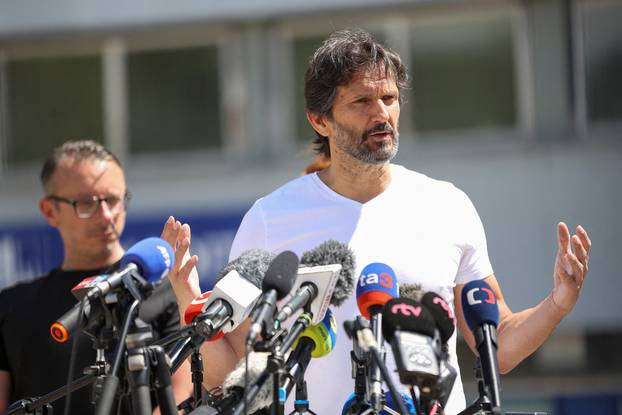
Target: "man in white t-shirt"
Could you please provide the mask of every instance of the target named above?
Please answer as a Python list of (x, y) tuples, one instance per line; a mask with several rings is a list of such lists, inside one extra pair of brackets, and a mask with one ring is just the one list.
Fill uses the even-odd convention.
[[(500, 318), (498, 330), (498, 359), (501, 372), (506, 373), (538, 348), (561, 320), (575, 306), (587, 269), (590, 239), (581, 226), (572, 237), (565, 223), (558, 224), (559, 249), (555, 265), (553, 290), (541, 303), (527, 310), (512, 312), (505, 302), (489, 261), (484, 231), (476, 210), (466, 195), (449, 183), (434, 180), (390, 162), (397, 152), (401, 92), (407, 81), (406, 69), (397, 54), (374, 40), (368, 33), (358, 30), (345, 30), (332, 33), (312, 57), (305, 78), (305, 95), (308, 119), (317, 134), (315, 142), (318, 154), (330, 162), (326, 168), (291, 181), (267, 196), (258, 200), (245, 216), (234, 241), (230, 255), (231, 260), (247, 249), (258, 248), (274, 252), (291, 250), (299, 254), (331, 238), (348, 244), (356, 256), (357, 274), (371, 262), (382, 262), (393, 268), (400, 283), (420, 283), (424, 290), (438, 292), (454, 307), (460, 332), (473, 350), (474, 339), (465, 322), (460, 303), (461, 288), (469, 281), (483, 279), (492, 287), (498, 299)], [(340, 336), (335, 350), (327, 356), (311, 362), (306, 377), (312, 411), (321, 414), (339, 414), (344, 401), (353, 389), (349, 352), (351, 345), (345, 336)], [(244, 340), (249, 324), (245, 324), (219, 341), (205, 344), (202, 349), (206, 368), (205, 383), (207, 387), (218, 386), (244, 353)], [(188, 270), (197, 260), (193, 256), (173, 280), (181, 307), (185, 307), (196, 293), (189, 290)], [(466, 407), (461, 381), (458, 377), (446, 408), (446, 414), (456, 414)], [(358, 314), (355, 298), (351, 298), (334, 313), (340, 323)], [(455, 352), (456, 334), (449, 341), (452, 364), (458, 369)]]

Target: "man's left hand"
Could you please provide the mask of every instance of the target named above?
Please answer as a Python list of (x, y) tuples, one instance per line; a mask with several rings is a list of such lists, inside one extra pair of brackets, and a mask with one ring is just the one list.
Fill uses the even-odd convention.
[(557, 232), (559, 248), (557, 253), (554, 272), (554, 286), (552, 294), (552, 299), (555, 304), (564, 314), (568, 314), (577, 302), (580, 291), (584, 283), (585, 277), (588, 270), (589, 254), (591, 246), (591, 241), (586, 231), (581, 226), (577, 226), (575, 235), (571, 235), (566, 224), (561, 221), (557, 227)]

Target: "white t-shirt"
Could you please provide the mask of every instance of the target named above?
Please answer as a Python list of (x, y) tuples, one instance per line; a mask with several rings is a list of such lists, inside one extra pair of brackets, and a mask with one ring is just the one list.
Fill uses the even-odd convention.
[[(450, 183), (434, 180), (398, 165), (391, 165), (391, 182), (385, 191), (373, 199), (363, 204), (341, 196), (325, 185), (316, 173), (295, 179), (255, 202), (243, 219), (232, 246), (229, 259), (235, 259), (243, 252), (254, 247), (276, 253), (289, 249), (299, 255), (327, 240), (332, 239), (348, 244), (355, 254), (357, 276), (366, 265), (375, 262), (387, 264), (394, 270), (399, 283), (419, 283), (425, 291), (434, 291), (442, 296), (453, 306), (453, 286), (484, 278), (493, 273), (488, 256), (484, 230), (476, 210), (467, 196)], [(354, 293), (341, 307), (333, 309), (339, 328), (335, 350), (326, 356), (311, 361), (305, 375), (311, 410), (319, 414), (339, 414), (343, 404), (353, 390), (354, 382), (351, 375), (350, 351), (353, 344), (342, 331), (342, 323), (359, 314)], [(446, 414), (457, 414), (466, 406), (459, 372), (446, 409)], [(451, 364), (459, 371), (455, 353), (456, 333), (449, 341)], [(387, 363), (391, 372), (396, 369), (388, 346)], [(287, 401), (291, 407), (291, 397)]]

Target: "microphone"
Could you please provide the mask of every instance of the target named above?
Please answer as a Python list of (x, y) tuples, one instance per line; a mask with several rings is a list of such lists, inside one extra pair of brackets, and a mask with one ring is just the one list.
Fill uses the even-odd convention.
[(247, 336), (247, 344), (252, 345), (265, 330), (267, 326), (273, 322), (273, 317), (277, 301), (282, 299), (291, 291), (298, 268), (299, 260), (296, 254), (291, 251), (284, 251), (277, 255), (270, 264), (265, 274), (262, 284), (262, 294), (258, 304), (253, 313), (252, 323)]
[(399, 285), (399, 298), (406, 298), (411, 299), (417, 301), (421, 301), (424, 294), (421, 284), (412, 284), (407, 283)]
[(247, 411), (251, 414), (261, 409), (268, 407), (272, 404), (273, 390), (273, 382), (265, 382), (271, 373), (267, 370), (269, 352), (256, 352), (252, 351), (247, 355), (248, 361), (247, 381), (245, 378), (245, 359), (243, 358), (239, 361), (236, 367), (225, 379), (223, 385), (224, 396), (228, 406), (234, 405), (242, 400), (245, 393), (249, 392), (244, 390), (245, 382), (251, 388), (261, 385), (257, 393), (254, 398), (248, 402)]
[(463, 287), (461, 296), (463, 313), (466, 321), (474, 336), (482, 368), (483, 380), (489, 392), (493, 412), (499, 412), (501, 407), (499, 372), (497, 358), (497, 350), (496, 329), (499, 319), (499, 312), (496, 297), (490, 286), (484, 280), (475, 280), (468, 283)]
[(378, 314), (382, 311), (382, 308), (387, 301), (398, 296), (398, 283), (394, 272), (388, 265), (381, 263), (373, 263), (366, 266), (361, 272), (356, 290), (357, 304), (360, 312), (366, 319), (371, 320), (371, 315)]
[(329, 305), (339, 307), (352, 293), (354, 286), (354, 261), (353, 254), (347, 245), (330, 239), (311, 250), (304, 253), (301, 258), (301, 263), (303, 267), (298, 269), (298, 275), (292, 289), (296, 293), (281, 309), (274, 320), (281, 323), (293, 315), (296, 311), (308, 307), (312, 317), (312, 324), (317, 324), (322, 321)]
[(454, 332), (456, 322), (454, 313), (450, 305), (439, 295), (431, 291), (424, 294), (420, 301), (423, 306), (430, 312), (434, 319), (440, 335), (440, 339), (442, 344), (446, 345), (448, 340), (450, 339)]
[(422, 304), (416, 301), (404, 298), (388, 300), (384, 307), (382, 326), (383, 336), (391, 345), (401, 383), (407, 385), (418, 385), (422, 393), (430, 391), (440, 376), (440, 344), (435, 340), (436, 324), (432, 315)]
[(372, 263), (364, 267), (359, 278), (356, 292), (357, 300), (357, 304), (361, 315), (370, 321), (374, 340), (379, 349), (378, 354), (378, 362), (374, 361), (370, 362), (370, 368), (368, 372), (367, 382), (371, 404), (373, 409), (377, 411), (381, 409), (382, 393), (382, 382), (381, 373), (383, 369), (380, 366), (384, 361), (385, 354), (381, 330), (382, 326), (382, 310), (385, 303), (391, 299), (397, 297), (399, 288), (395, 274), (392, 268), (383, 263)]
[(340, 277), (335, 288), (331, 304), (338, 307), (348, 299), (354, 290), (355, 278), (355, 256), (353, 252), (346, 244), (333, 240), (329, 240), (322, 243), (312, 250), (304, 252), (301, 257), (301, 264), (308, 267), (331, 264), (341, 264), (342, 266), (340, 273)]
[(140, 281), (142, 286), (150, 287), (168, 273), (174, 264), (174, 254), (171, 245), (161, 238), (151, 237), (138, 242), (129, 249), (122, 258), (120, 264), (120, 270), (110, 274), (105, 274), (84, 279), (71, 290), (72, 294), (80, 301), (84, 301), (83, 313), (80, 317), (81, 304), (79, 302), (51, 325), (50, 330), (51, 337), (56, 341), (61, 343), (67, 341), (78, 327), (78, 323), (85, 318), (89, 318), (91, 311), (90, 300), (105, 295), (121, 286), (126, 278), (140, 276), (145, 280)]
[(87, 278), (73, 288), (72, 292), (79, 301), (85, 296), (91, 299), (102, 296), (119, 287), (123, 282), (123, 278), (128, 275), (137, 273), (149, 283), (155, 283), (165, 276), (170, 270), (174, 264), (174, 253), (172, 248), (169, 243), (160, 238), (154, 237), (149, 237), (137, 243), (127, 250), (120, 262), (120, 270), (110, 274)]
[[(363, 412), (366, 410), (371, 411), (371, 407), (367, 404), (363, 404), (364, 408), (359, 407), (357, 408), (353, 406), (361, 403), (358, 401), (355, 393), (351, 393), (342, 408), (341, 415), (348, 415), (366, 413), (372, 413), (372, 412)], [(385, 406), (393, 412), (390, 413), (385, 410), (380, 411), (379, 415), (392, 415), (399, 410), (399, 406), (395, 403), (393, 398), (388, 391), (384, 393)], [(413, 399), (408, 394), (401, 392), (400, 396), (404, 405), (409, 412), (406, 414), (399, 414), (402, 415), (416, 415)]]
[[(184, 312), (184, 321), (189, 324), (196, 320), (200, 320), (206, 323), (210, 320), (211, 329), (204, 334), (210, 334), (209, 340), (215, 341), (236, 328), (248, 317), (261, 294), (260, 287), (274, 255), (265, 251), (256, 249), (243, 252), (240, 256), (229, 263), (217, 274), (217, 281), (213, 290), (202, 294), (194, 299)], [(214, 331), (223, 328), (219, 333)]]
[(286, 391), (286, 396), (288, 396), (293, 386), (302, 380), (311, 358), (319, 358), (328, 354), (334, 349), (337, 335), (337, 329), (336, 320), (330, 308), (326, 312), (324, 318), (320, 323), (307, 327), (299, 336), (293, 344), (293, 351), (290, 355), (285, 365), (285, 373), (281, 388)]

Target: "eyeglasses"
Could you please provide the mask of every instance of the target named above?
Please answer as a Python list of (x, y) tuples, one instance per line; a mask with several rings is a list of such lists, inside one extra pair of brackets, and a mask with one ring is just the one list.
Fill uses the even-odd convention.
[(70, 199), (54, 195), (47, 195), (45, 199), (72, 205), (77, 216), (82, 219), (86, 219), (91, 218), (100, 207), (101, 202), (105, 202), (112, 214), (115, 214), (128, 207), (131, 199), (131, 193), (127, 192), (122, 199), (116, 196), (108, 196), (104, 197), (94, 196), (77, 199)]

